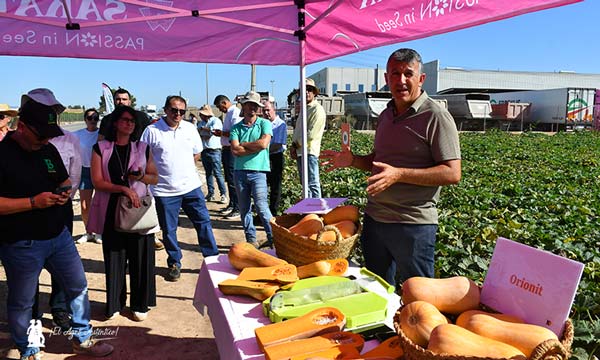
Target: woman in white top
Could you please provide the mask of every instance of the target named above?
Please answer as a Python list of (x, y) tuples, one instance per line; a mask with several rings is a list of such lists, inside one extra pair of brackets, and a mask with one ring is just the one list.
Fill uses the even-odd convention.
[[(98, 127), (99, 115), (97, 109), (92, 108), (85, 110), (84, 117), (86, 127), (75, 132), (75, 134), (79, 139), (81, 151), (82, 164), (81, 179), (79, 187), (82, 220), (87, 227), (89, 210), (94, 189), (91, 178), (91, 174), (90, 170), (91, 166), (92, 148), (98, 141)], [(100, 234), (86, 233), (76, 240), (77, 243), (83, 243), (87, 241), (93, 241), (97, 243), (101, 243), (102, 239)]]

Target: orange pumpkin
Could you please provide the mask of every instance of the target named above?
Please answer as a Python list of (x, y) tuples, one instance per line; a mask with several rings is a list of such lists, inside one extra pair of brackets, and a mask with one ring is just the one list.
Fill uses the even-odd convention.
[(404, 306), (400, 313), (400, 326), (403, 332), (413, 343), (426, 349), (432, 331), (436, 326), (448, 323), (447, 318), (434, 306), (424, 301), (414, 301)]

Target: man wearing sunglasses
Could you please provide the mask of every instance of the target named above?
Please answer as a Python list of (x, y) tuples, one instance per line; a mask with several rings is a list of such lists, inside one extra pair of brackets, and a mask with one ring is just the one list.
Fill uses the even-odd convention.
[[(90, 108), (85, 111), (84, 115), (84, 119), (86, 127), (75, 132), (80, 144), (82, 164), (81, 175), (81, 180), (79, 186), (81, 209), (81, 214), (84, 225), (87, 227), (89, 212), (94, 189), (91, 179), (91, 158), (93, 145), (97, 143), (99, 131), (98, 125), (99, 121), (99, 114), (96, 109)], [(86, 233), (79, 237), (76, 241), (79, 244), (89, 241), (101, 243), (102, 239), (100, 234)]]
[(218, 255), (218, 250), (214, 236), (210, 219), (203, 192), (201, 190), (201, 180), (196, 168), (196, 161), (200, 159), (200, 155), (203, 149), (201, 138), (195, 126), (184, 120), (187, 106), (186, 100), (180, 96), (168, 96), (164, 106), (165, 116), (155, 123), (148, 126), (142, 134), (141, 140), (149, 145), (157, 168), (159, 177), (158, 184), (151, 187), (152, 193), (155, 197), (157, 213), (163, 236), (163, 242), (168, 255), (167, 263), (170, 270), (167, 277), (167, 281), (178, 281), (180, 276), (182, 253), (178, 243), (176, 231), (178, 226), (179, 210), (183, 209), (185, 213), (193, 224), (196, 230), (201, 251), (204, 257)]
[(7, 304), (8, 324), (12, 338), (20, 351), (21, 359), (40, 359), (40, 348), (29, 342), (28, 335), (31, 330), (32, 306), (41, 269), (45, 267), (65, 291), (67, 303), (70, 311), (74, 353), (99, 357), (109, 355), (114, 350), (111, 345), (93, 340), (90, 322), (90, 304), (88, 299), (87, 284), (82, 263), (70, 233), (65, 225), (65, 207), (69, 199), (71, 183), (59, 153), (49, 140), (64, 134), (58, 125), (58, 114), (65, 109), (48, 89), (36, 89), (23, 96), (19, 113), (20, 121), (17, 129), (0, 142), (0, 181), (0, 228), (2, 232), (0, 239), (0, 258), (6, 271), (8, 294)]
[(0, 142), (5, 137), (9, 130), (9, 125), (12, 118), (18, 114), (18, 110), (10, 109), (8, 105), (6, 104), (0, 104)]

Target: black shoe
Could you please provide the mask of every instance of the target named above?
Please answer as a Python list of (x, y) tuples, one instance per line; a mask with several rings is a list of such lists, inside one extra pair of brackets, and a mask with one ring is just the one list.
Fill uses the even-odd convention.
[(71, 317), (69, 313), (65, 311), (56, 311), (52, 313), (53, 321), (54, 326), (58, 327), (62, 330), (61, 331), (65, 332), (71, 329)]
[(181, 275), (180, 268), (176, 265), (172, 265), (170, 268), (170, 270), (167, 276), (167, 280), (170, 281), (174, 282), (178, 281)]
[(270, 248), (271, 250), (273, 247), (273, 242), (267, 241), (265, 242), (258, 247), (258, 249)]

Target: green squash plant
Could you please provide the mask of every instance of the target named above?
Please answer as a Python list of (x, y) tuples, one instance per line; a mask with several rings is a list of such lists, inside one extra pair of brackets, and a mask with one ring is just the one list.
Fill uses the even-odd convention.
[[(499, 131), (489, 131), (485, 133), (461, 133), (462, 179), (459, 185), (443, 187), (439, 205), (440, 220), (436, 250), (436, 277), (464, 275), (482, 284), (492, 255), (496, 239), (501, 236), (584, 263), (585, 268), (570, 316), (575, 326), (575, 338), (573, 346), (573, 358), (590, 360), (600, 352), (600, 133), (593, 132), (559, 133), (552, 135), (533, 133), (512, 134)], [(328, 173), (320, 171), (323, 197), (348, 197), (347, 203), (363, 208), (366, 203), (366, 180), (369, 174), (355, 169), (339, 169)], [(295, 162), (287, 157), (283, 183), (281, 211), (302, 199), (302, 190)], [(354, 154), (368, 154), (372, 151), (373, 133), (351, 132), (351, 146)], [(330, 130), (325, 133), (321, 149), (340, 150), (340, 130)], [(361, 254), (358, 250), (354, 255), (357, 261), (362, 261)]]

